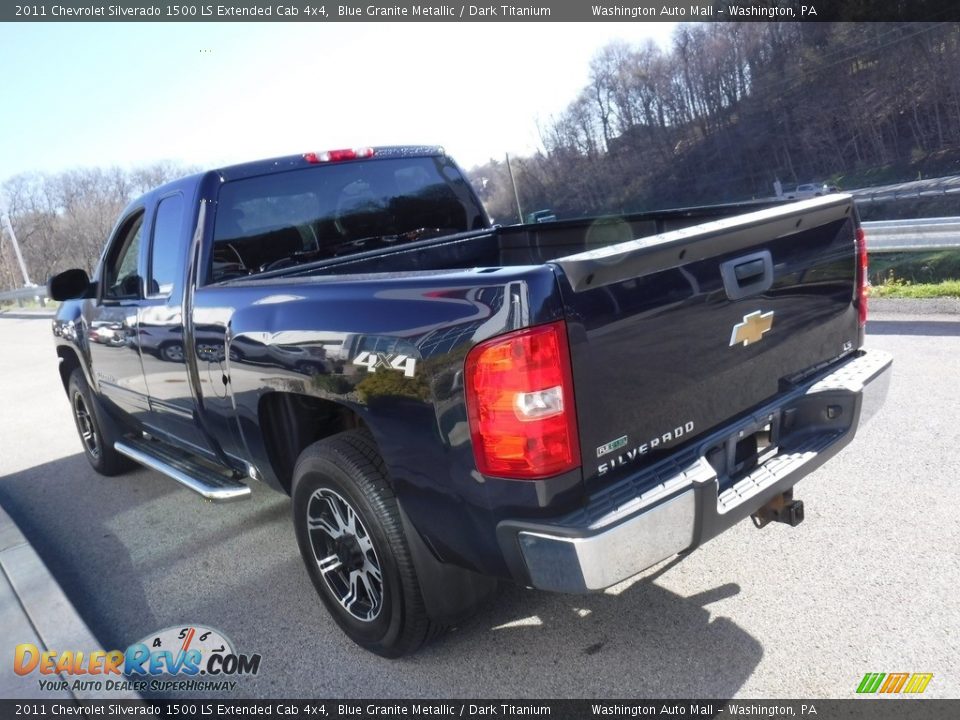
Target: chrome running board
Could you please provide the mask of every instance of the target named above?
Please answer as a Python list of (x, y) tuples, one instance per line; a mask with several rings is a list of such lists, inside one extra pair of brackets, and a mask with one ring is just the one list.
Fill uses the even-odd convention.
[(224, 502), (247, 498), (251, 495), (250, 487), (231, 476), (226, 469), (219, 470), (159, 441), (129, 437), (115, 442), (114, 447), (117, 452), (149, 468), (157, 471), (173, 479), (207, 499), (216, 502)]

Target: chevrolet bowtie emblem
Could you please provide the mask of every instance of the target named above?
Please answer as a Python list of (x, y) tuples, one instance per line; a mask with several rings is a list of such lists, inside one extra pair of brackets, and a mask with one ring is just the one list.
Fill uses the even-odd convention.
[(774, 310), (764, 314), (759, 310), (744, 316), (743, 321), (734, 325), (729, 345), (741, 344), (745, 346), (760, 341), (764, 333), (771, 329), (774, 315)]

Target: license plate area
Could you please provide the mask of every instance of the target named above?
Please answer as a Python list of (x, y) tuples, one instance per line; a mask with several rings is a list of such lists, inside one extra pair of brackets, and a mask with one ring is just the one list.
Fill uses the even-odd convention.
[(742, 425), (722, 442), (712, 447), (707, 453), (707, 459), (719, 477), (721, 488), (733, 483), (779, 453), (781, 415), (778, 411), (768, 414), (765, 418)]

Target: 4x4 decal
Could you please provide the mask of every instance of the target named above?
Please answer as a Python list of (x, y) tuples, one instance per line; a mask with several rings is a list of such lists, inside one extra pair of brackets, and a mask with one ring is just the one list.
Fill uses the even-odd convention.
[(404, 375), (411, 378), (415, 376), (416, 359), (404, 354), (375, 353), (364, 351), (359, 354), (352, 362), (352, 364), (366, 367), (369, 372), (374, 373), (379, 368), (403, 371)]

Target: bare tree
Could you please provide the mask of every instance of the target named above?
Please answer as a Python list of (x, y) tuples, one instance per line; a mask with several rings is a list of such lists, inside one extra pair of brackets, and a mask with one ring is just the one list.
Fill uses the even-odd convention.
[(544, 153), (533, 163), (543, 204), (572, 215), (643, 208), (653, 204), (683, 204), (729, 200), (768, 195), (773, 177), (794, 183), (880, 173), (888, 177), (915, 177), (914, 166), (942, 168), (944, 174), (958, 171), (960, 159), (960, 23), (769, 23), (681, 24), (675, 32), (669, 51), (647, 42), (636, 47), (619, 41), (599, 51), (591, 63), (588, 84), (565, 110), (540, 129)]
[[(72, 267), (81, 267), (90, 271), (96, 263), (113, 225), (125, 205), (142, 192), (187, 173), (187, 169), (171, 163), (163, 163), (130, 171), (114, 168), (94, 168), (71, 170), (56, 174), (27, 173), (10, 178), (0, 186), (26, 262), (33, 280), (39, 282), (57, 272)], [(0, 255), (0, 281), (7, 287), (18, 286), (21, 282), (5, 242), (5, 249)]]

